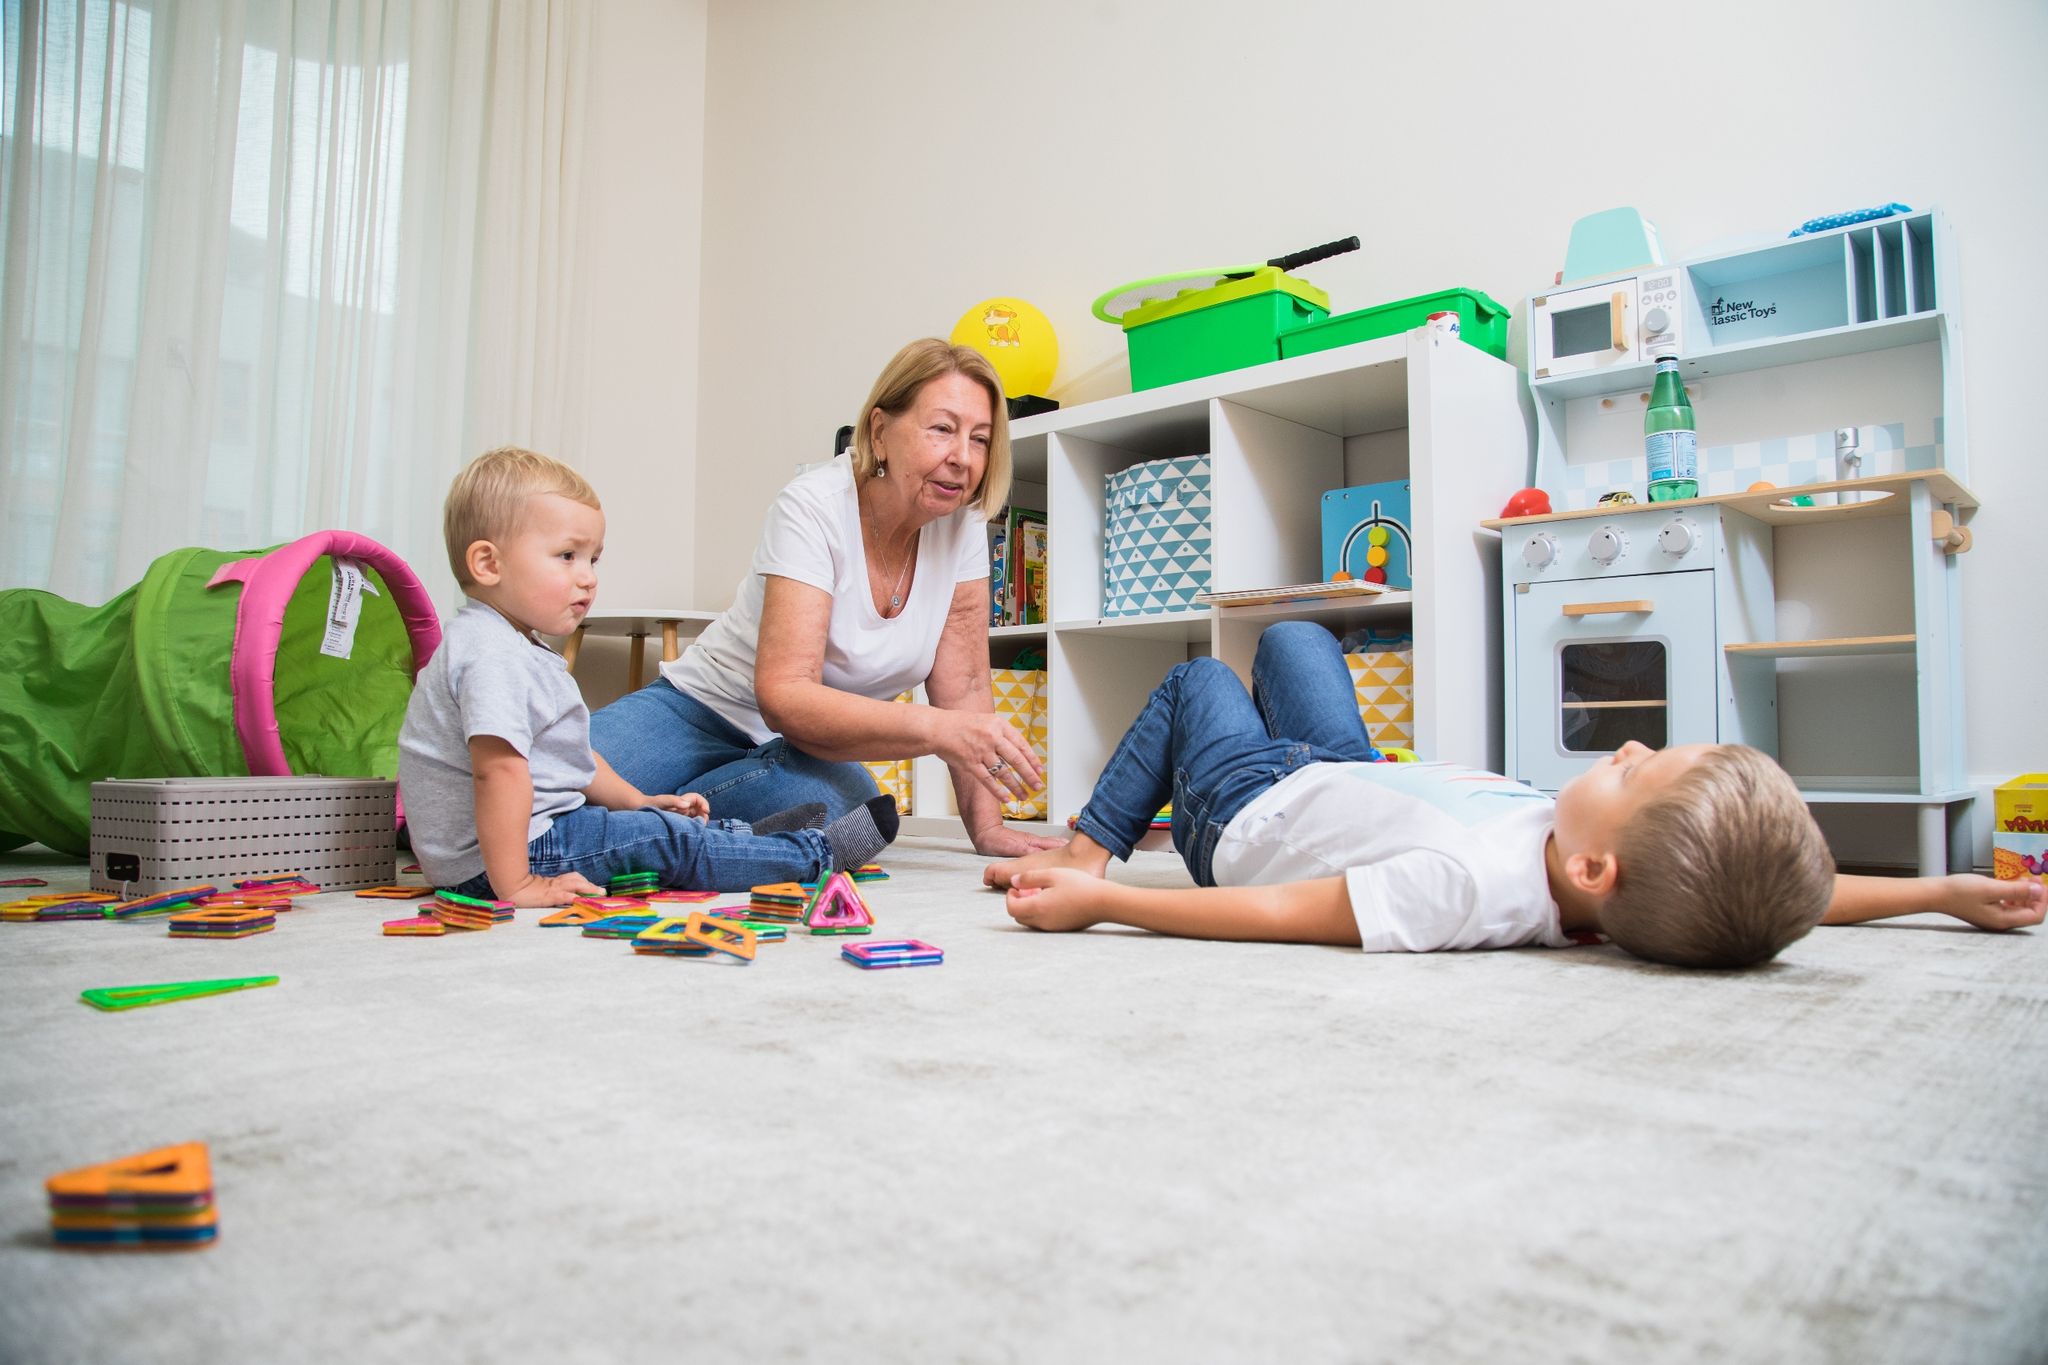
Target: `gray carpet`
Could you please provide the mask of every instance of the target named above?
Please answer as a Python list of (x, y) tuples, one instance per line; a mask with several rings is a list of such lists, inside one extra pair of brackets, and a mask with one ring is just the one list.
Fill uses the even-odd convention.
[[(0, 925), (0, 1361), (17, 1362), (780, 1360), (2038, 1361), (2048, 1357), (2048, 947), (2041, 932), (1988, 937), (1931, 917), (1815, 933), (1769, 970), (1727, 977), (1648, 968), (1607, 949), (1370, 958), (1342, 950), (1181, 942), (1121, 931), (1039, 937), (1011, 925), (963, 846), (905, 842), (883, 859), (896, 876), (870, 889), (885, 932), (943, 946), (945, 966), (864, 974), (837, 960), (837, 943), (791, 936), (750, 966), (634, 957), (625, 945), (537, 927), (535, 911), (488, 933), (407, 941), (378, 934), (392, 904), (323, 895), (246, 942), (171, 942), (160, 923)], [(50, 1248), (42, 1178), (63, 1169), (193, 1138), (211, 1144), (223, 1228), (217, 1246), (188, 1253), (90, 1256)], [(82, 1006), (81, 988), (258, 972), (281, 974), (276, 988), (118, 1014)], [(79, 885), (77, 865), (0, 854), (0, 877), (40, 871)], [(1119, 875), (1157, 885), (1184, 881), (1170, 855), (1145, 855)]]

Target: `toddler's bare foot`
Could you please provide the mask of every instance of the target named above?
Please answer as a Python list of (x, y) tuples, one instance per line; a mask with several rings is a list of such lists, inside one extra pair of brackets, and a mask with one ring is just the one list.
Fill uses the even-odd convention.
[(1077, 834), (1067, 844), (990, 864), (984, 871), (984, 884), (989, 887), (1005, 889), (1013, 885), (1018, 875), (1026, 871), (1042, 868), (1070, 868), (1098, 878), (1105, 877), (1110, 855), (1108, 851), (1084, 834)]

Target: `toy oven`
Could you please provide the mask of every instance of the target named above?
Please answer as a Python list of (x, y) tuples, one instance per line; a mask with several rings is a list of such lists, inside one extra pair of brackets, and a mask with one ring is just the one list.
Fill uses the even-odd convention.
[(1513, 777), (1550, 792), (1632, 739), (1656, 749), (1675, 744), (1739, 740), (1775, 750), (1774, 688), (1737, 687), (1723, 645), (1754, 637), (1759, 605), (1768, 614), (1768, 596), (1757, 597), (1756, 582), (1768, 591), (1768, 540), (1725, 525), (1715, 508), (1674, 513), (1647, 509), (1615, 516), (1522, 524), (1504, 529), (1509, 765)]
[(1536, 378), (1587, 373), (1650, 363), (1662, 355), (1681, 356), (1682, 271), (1661, 268), (1655, 272), (1533, 297), (1529, 324), (1530, 372)]

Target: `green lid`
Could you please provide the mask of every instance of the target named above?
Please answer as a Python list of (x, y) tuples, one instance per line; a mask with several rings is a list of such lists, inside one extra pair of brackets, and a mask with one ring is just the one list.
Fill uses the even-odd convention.
[(1149, 301), (1122, 315), (1121, 322), (1124, 330), (1260, 294), (1278, 292), (1295, 296), (1326, 312), (1329, 302), (1327, 294), (1306, 281), (1286, 274), (1279, 267), (1260, 266), (1245, 276), (1224, 280), (1216, 284), (1184, 290), (1169, 298)]

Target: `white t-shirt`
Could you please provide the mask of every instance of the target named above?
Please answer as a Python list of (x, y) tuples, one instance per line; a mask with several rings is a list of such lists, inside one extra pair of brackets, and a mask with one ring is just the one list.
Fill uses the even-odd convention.
[(1215, 883), (1227, 886), (1267, 885), (1343, 875), (1365, 951), (1408, 951), (1570, 945), (1549, 889), (1544, 850), (1554, 822), (1554, 800), (1504, 777), (1452, 763), (1313, 763), (1276, 784), (1235, 815), (1218, 840), (1211, 864)]
[(755, 671), (767, 575), (781, 576), (822, 589), (833, 598), (821, 673), (826, 686), (884, 701), (927, 681), (957, 584), (990, 576), (984, 515), (971, 505), (925, 526), (920, 533), (914, 579), (904, 607), (896, 617), (883, 619), (874, 609), (850, 458), (841, 458), (798, 477), (784, 488), (770, 508), (751, 570), (734, 601), (681, 658), (661, 665), (666, 681), (700, 701), (761, 744), (775, 735), (759, 715)]
[(533, 791), (528, 843), (548, 830), (556, 818), (586, 804), (582, 793), (596, 778), (589, 736), (589, 713), (561, 657), (523, 635), (493, 608), (472, 599), (445, 625), (440, 646), (415, 681), (400, 734), (398, 775), (414, 852), (432, 886), (453, 887), (485, 870), (477, 830), (469, 740), (482, 735), (502, 738), (527, 760)]

